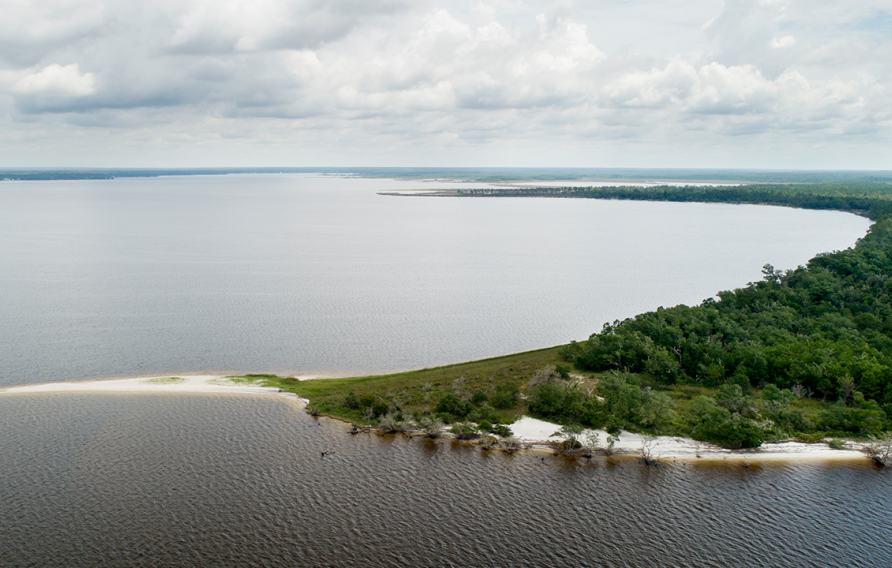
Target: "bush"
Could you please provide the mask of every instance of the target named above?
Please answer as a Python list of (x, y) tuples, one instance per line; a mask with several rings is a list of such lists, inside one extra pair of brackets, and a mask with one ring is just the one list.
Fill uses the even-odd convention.
[(478, 423), (478, 429), (482, 432), (490, 432), (492, 428), (492, 424), (487, 420), (483, 420)]
[(372, 412), (376, 416), (382, 416), (388, 413), (390, 409), (390, 407), (388, 403), (382, 400), (380, 400), (371, 405)]
[(354, 392), (350, 392), (345, 398), (343, 403), (346, 408), (353, 410), (358, 410), (360, 407), (360, 401)]
[(498, 409), (508, 409), (512, 408), (517, 404), (519, 397), (519, 389), (517, 385), (513, 384), (497, 386), (495, 393), (491, 399), (491, 405)]
[(465, 422), (463, 423), (458, 423), (453, 426), (451, 430), (456, 437), (461, 440), (466, 440), (479, 438), (480, 436), (476, 427), (470, 423)]
[(581, 424), (588, 427), (600, 427), (604, 420), (601, 403), (594, 397), (589, 396), (578, 388), (565, 386), (555, 383), (543, 383), (531, 389), (529, 397), (529, 409), (531, 413), (540, 417), (560, 422)]
[(693, 433), (695, 439), (709, 442), (733, 449), (757, 447), (761, 445), (767, 437), (767, 432), (754, 421), (737, 415), (732, 416), (729, 410), (719, 406), (713, 398), (704, 396), (699, 396), (691, 404), (696, 423)]
[(427, 437), (432, 438), (437, 438), (442, 434), (444, 427), (444, 423), (439, 419), (431, 417), (423, 417), (419, 422), (420, 427)]
[(470, 403), (463, 401), (453, 394), (448, 394), (441, 398), (436, 407), (436, 412), (450, 415), (456, 418), (465, 418), (471, 411), (473, 409)]
[[(565, 382), (564, 376), (557, 371), (557, 365), (546, 365), (535, 372), (528, 384), (530, 388), (545, 384), (554, 383), (560, 383)], [(568, 377), (568, 372), (565, 367), (565, 371)]]
[(366, 408), (370, 407), (376, 402), (376, 397), (370, 394), (366, 394), (359, 398), (359, 404), (360, 408)]
[(569, 371), (570, 373), (570, 366), (561, 362), (560, 364), (555, 365), (555, 372), (559, 375), (561, 379), (566, 380), (570, 379)]
[(471, 403), (476, 406), (479, 406), (483, 404), (488, 402), (489, 400), (488, 396), (484, 392), (477, 390), (473, 395), (471, 399)]
[(491, 427), (490, 432), (504, 438), (512, 437), (513, 433), (511, 429), (506, 425), (500, 424), (496, 424)]
[(486, 404), (478, 408), (473, 410), (467, 415), (467, 419), (473, 422), (489, 421), (490, 422), (498, 422), (499, 418), (495, 409), (487, 404)]

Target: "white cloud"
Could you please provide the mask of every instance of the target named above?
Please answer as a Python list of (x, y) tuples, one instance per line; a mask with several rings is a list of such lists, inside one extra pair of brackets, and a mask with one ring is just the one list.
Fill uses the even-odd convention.
[[(294, 163), (292, 148), (314, 139), (301, 156), (334, 156), (343, 163), (355, 163), (373, 154), (383, 156), (377, 163), (404, 163), (427, 144), (423, 159), (491, 156), (494, 164), (554, 156), (588, 160), (592, 155), (661, 156), (654, 148), (700, 147), (704, 166), (712, 153), (742, 156), (742, 143), (753, 161), (778, 159), (766, 149), (779, 146), (802, 149), (797, 166), (823, 163), (815, 148), (834, 156), (845, 155), (840, 144), (889, 150), (892, 121), (892, 40), (869, 26), (889, 11), (881, 0), (865, 0), (848, 10), (829, 0), (641, 0), (637, 3), (609, 0), (595, 4), (526, 0), (410, 3), (396, 0), (159, 0), (152, 2), (49, 0), (45, 3), (10, 0), (0, 23), (0, 156), (13, 156), (22, 139), (60, 139), (53, 132), (77, 132), (81, 141), (97, 135), (91, 126), (102, 125), (112, 138), (166, 141), (160, 146), (187, 156), (202, 138), (239, 149), (228, 154), (223, 145), (215, 154), (224, 164), (282, 156)], [(264, 152), (249, 149), (264, 140)]]
[(93, 94), (95, 81), (92, 73), (80, 73), (78, 63), (63, 66), (56, 64), (48, 65), (38, 72), (25, 75), (14, 84), (13, 88), (15, 92), (29, 95), (84, 96)]
[(771, 46), (776, 49), (788, 48), (794, 46), (796, 42), (795, 37), (791, 36), (785, 36), (781, 38), (772, 38)]

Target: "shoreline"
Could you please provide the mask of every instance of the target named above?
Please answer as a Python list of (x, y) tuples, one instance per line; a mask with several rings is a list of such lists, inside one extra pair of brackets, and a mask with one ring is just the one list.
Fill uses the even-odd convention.
[(252, 381), (226, 378), (230, 375), (157, 375), (153, 376), (69, 381), (19, 385), (0, 388), (0, 396), (10, 394), (62, 393), (69, 392), (98, 393), (149, 393), (198, 394), (291, 394), (274, 387), (263, 386), (261, 380)]
[[(842, 448), (832, 448), (824, 442), (809, 443), (790, 441), (763, 444), (759, 449), (732, 450), (688, 438), (669, 436), (648, 437), (622, 430), (612, 450), (612, 457), (640, 457), (643, 440), (653, 440), (652, 456), (658, 462), (679, 461), (692, 463), (739, 462), (744, 463), (845, 463), (870, 461), (863, 451), (863, 444), (847, 440)], [(305, 409), (310, 401), (294, 393), (277, 388), (263, 385), (263, 380), (231, 379), (224, 375), (161, 375), (144, 377), (56, 382), (13, 386), (0, 389), (0, 395), (77, 393), (96, 394), (171, 394), (284, 395), (298, 403), (297, 409)], [(561, 425), (525, 416), (508, 426), (525, 447), (519, 451), (554, 452), (555, 446), (563, 437), (558, 433)], [(604, 430), (585, 430), (582, 435), (599, 434), (601, 448), (606, 444), (607, 434)], [(320, 416), (350, 425), (355, 425), (349, 420), (324, 414)], [(594, 449), (594, 456), (607, 457), (598, 449)], [(447, 431), (442, 437), (453, 438)], [(410, 438), (418, 434), (407, 433)]]

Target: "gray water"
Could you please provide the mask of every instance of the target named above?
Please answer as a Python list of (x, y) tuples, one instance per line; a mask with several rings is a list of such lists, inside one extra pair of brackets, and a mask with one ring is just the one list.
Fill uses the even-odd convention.
[(293, 175), (234, 175), (78, 181), (0, 183), (0, 386), (74, 379), (208, 371), (338, 375), (377, 373), (445, 364), (561, 344), (599, 331), (603, 323), (663, 306), (695, 302), (762, 277), (759, 270), (767, 261), (781, 268), (795, 267), (820, 252), (851, 246), (866, 231), (869, 221), (849, 214), (754, 206), (549, 199), (475, 199), (378, 196), (376, 191), (442, 187), (448, 184)]
[(547, 454), (520, 453), (512, 456), (449, 443), (370, 434), (350, 436), (342, 423), (314, 419), (275, 396), (92, 395), (87, 394), (0, 395), (0, 566), (68, 567), (177, 566), (527, 566), (793, 567), (892, 566), (892, 472), (870, 465), (753, 465), (748, 469), (725, 463), (647, 467), (630, 458), (595, 458), (591, 462), (562, 460)]

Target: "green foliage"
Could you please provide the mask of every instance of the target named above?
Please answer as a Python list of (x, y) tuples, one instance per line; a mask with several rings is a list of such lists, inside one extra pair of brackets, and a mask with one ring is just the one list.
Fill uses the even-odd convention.
[(508, 425), (501, 424), (495, 424), (490, 428), (490, 432), (504, 438), (511, 437), (513, 436), (513, 432)]
[(345, 398), (343, 405), (347, 408), (353, 410), (357, 410), (361, 408), (360, 400), (355, 393), (351, 391)]
[(487, 420), (483, 420), (478, 423), (478, 429), (482, 432), (490, 432), (492, 429), (492, 424)]
[(491, 405), (497, 409), (509, 409), (515, 407), (519, 399), (519, 387), (515, 384), (506, 384), (496, 388), (495, 394), (491, 397)]
[(489, 401), (488, 396), (482, 391), (477, 390), (472, 396), (471, 401), (472, 405), (479, 406)]
[(477, 428), (472, 424), (468, 422), (460, 422), (462, 423), (457, 423), (452, 426), (451, 431), (459, 440), (477, 439), (480, 435)]
[(719, 406), (715, 399), (705, 396), (700, 396), (693, 401), (691, 406), (694, 418), (694, 428), (693, 432), (695, 439), (707, 441), (730, 448), (745, 448), (758, 447), (767, 438), (767, 434), (760, 425), (753, 420), (738, 415), (734, 415), (726, 408)]
[(713, 388), (735, 385), (742, 391), (721, 404), (734, 406), (746, 402), (742, 397), (753, 385), (765, 385), (764, 399), (780, 408), (790, 406), (791, 386), (823, 398), (842, 396), (848, 405), (857, 405), (859, 400), (874, 400), (882, 404), (892, 403), (892, 276), (892, 220), (882, 218), (853, 249), (818, 255), (805, 266), (782, 272), (766, 264), (764, 280), (731, 292), (720, 292), (718, 301), (710, 299), (695, 307), (662, 308), (608, 325), (582, 343), (571, 344), (561, 352), (580, 368), (596, 371), (623, 370), (646, 375), (663, 384), (693, 384)]
[(450, 393), (441, 398), (436, 407), (436, 412), (446, 414), (458, 419), (465, 418), (473, 410), (473, 406), (470, 403), (463, 401), (453, 394)]

